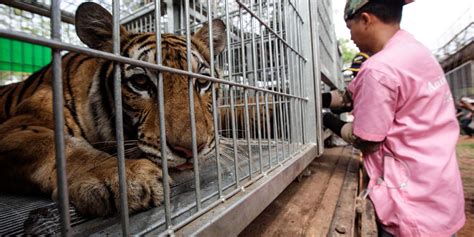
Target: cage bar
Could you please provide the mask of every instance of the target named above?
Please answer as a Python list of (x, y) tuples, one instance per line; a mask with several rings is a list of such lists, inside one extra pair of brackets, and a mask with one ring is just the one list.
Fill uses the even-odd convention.
[[(52, 69), (53, 71), (53, 107), (55, 123), (55, 130), (54, 132), (55, 136), (56, 168), (58, 184), (59, 205), (61, 220), (61, 232), (63, 236), (69, 236), (71, 231), (69, 210), (68, 208), (69, 204), (66, 168), (65, 145), (64, 126), (65, 122), (64, 119), (63, 106), (64, 102), (63, 95), (61, 52), (58, 48), (53, 51)], [(58, 41), (61, 41), (61, 29), (60, 20), (61, 16), (60, 7), (60, 1), (53, 1), (51, 5), (51, 38)]]

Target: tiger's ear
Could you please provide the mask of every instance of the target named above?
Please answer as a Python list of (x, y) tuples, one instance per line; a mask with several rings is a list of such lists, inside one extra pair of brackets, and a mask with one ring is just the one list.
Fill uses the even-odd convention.
[[(112, 52), (113, 42), (112, 44), (113, 26), (113, 20), (112, 16), (108, 11), (98, 4), (91, 2), (87, 2), (80, 4), (76, 11), (75, 20), (75, 26), (77, 34), (82, 42), (91, 48), (109, 52)], [(122, 41), (127, 38), (127, 33), (125, 29), (121, 26), (120, 32), (121, 40)]]
[[(226, 26), (223, 21), (219, 19), (216, 19), (212, 21), (212, 27), (213, 33), (212, 38), (213, 36), (213, 41), (214, 55), (219, 55), (223, 51), (226, 46), (227, 39), (226, 32)], [(204, 42), (209, 46), (209, 25), (210, 24), (206, 23), (193, 35), (193, 38), (198, 39)]]

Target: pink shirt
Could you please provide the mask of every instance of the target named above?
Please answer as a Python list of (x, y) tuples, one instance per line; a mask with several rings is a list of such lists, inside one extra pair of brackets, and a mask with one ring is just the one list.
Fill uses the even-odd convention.
[(450, 236), (458, 231), (465, 223), (463, 189), (455, 149), (459, 134), (459, 126), (455, 116), (455, 110), (452, 96), (443, 72), (436, 59), (432, 56), (431, 52), (406, 31), (400, 30), (391, 38), (382, 51), (374, 55), (364, 63), (358, 75), (348, 88), (352, 93), (354, 104), (353, 134), (364, 140), (382, 142), (380, 148), (377, 152), (364, 156), (364, 163), (370, 178), (368, 189), (370, 190), (369, 196), (374, 204), (379, 221), (383, 224), (385, 230), (397, 236)]

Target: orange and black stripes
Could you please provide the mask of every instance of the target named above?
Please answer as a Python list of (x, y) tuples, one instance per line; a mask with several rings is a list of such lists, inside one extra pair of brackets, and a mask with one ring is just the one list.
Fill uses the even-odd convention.
[(50, 66), (48, 65), (38, 71), (29, 76), (25, 81), (4, 86), (0, 88), (0, 99), (3, 103), (3, 110), (0, 114), (0, 122), (2, 122), (9, 118), (16, 111), (16, 107), (25, 99), (31, 96), (38, 88), (44, 81), (44, 76), (49, 70)]

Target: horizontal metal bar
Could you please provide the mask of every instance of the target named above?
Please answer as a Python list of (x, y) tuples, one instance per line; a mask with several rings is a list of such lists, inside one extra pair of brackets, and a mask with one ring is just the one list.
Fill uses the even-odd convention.
[[(51, 18), (51, 12), (50, 7), (44, 4), (33, 1), (32, 3), (28, 3), (24, 1), (8, 0), (0, 0), (0, 3), (12, 7), (22, 10), (24, 10), (32, 13)], [(61, 21), (71, 24), (75, 25), (75, 17), (74, 15), (70, 13), (65, 11), (61, 11)]]
[[(270, 102), (273, 104), (273, 103), (277, 105), (280, 104), (289, 104), (289, 102), (285, 102), (283, 101), (281, 102), (275, 101)], [(234, 107), (243, 107), (245, 106), (245, 102), (244, 104), (240, 103), (238, 104), (234, 104)], [(229, 108), (232, 106), (228, 105), (219, 105), (219, 108)], [(249, 103), (246, 105), (251, 106), (257, 106), (257, 103)]]
[(261, 19), (250, 9), (243, 3), (241, 1), (237, 0), (236, 0), (236, 4), (237, 3), (251, 15), (256, 19), (269, 31), (273, 34), (290, 49), (301, 58), (306, 62), (307, 60), (304, 56), (299, 53), (301, 52), (299, 52), (290, 45), (279, 35), (269, 26)]
[(48, 39), (43, 37), (31, 37), (30, 35), (20, 32), (0, 29), (0, 36), (3, 37), (14, 39), (50, 47), (56, 49), (71, 51), (84, 54), (95, 57), (107, 59), (136, 66), (140, 66), (148, 68), (167, 72), (174, 73), (207, 80), (214, 82), (250, 89), (255, 91), (259, 91), (271, 94), (284, 96), (290, 98), (300, 99), (308, 102), (308, 98), (299, 97), (290, 94), (282, 93), (247, 85), (237, 83), (203, 75), (180, 70), (178, 69), (150, 63), (121, 56), (110, 53), (65, 43), (55, 40)]
[(275, 170), (255, 183), (254, 185), (248, 187), (244, 192), (240, 192), (225, 202), (184, 227), (175, 234), (181, 236), (186, 236), (190, 235), (197, 236), (236, 236), (276, 198), (311, 162), (316, 157), (317, 151), (316, 144), (312, 143), (305, 147), (299, 154), (294, 156), (289, 159), (281, 166), (275, 166)]

